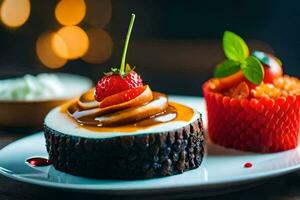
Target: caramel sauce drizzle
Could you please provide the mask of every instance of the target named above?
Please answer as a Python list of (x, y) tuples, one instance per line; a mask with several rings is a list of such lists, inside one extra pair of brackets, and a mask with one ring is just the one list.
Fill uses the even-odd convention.
[[(78, 99), (68, 102), (60, 107), (62, 112), (68, 115), (78, 124), (78, 128), (82, 128), (87, 129), (91, 131), (99, 133), (100, 132), (134, 132), (147, 129), (154, 126), (164, 123), (174, 121), (182, 121), (186, 122), (190, 121), (194, 114), (194, 110), (188, 107), (178, 103), (172, 102), (168, 102), (168, 106), (166, 110), (162, 113), (158, 113), (150, 117), (133, 123), (121, 125), (111, 126), (99, 126), (95, 125), (95, 116), (87, 117), (84, 118), (84, 125), (82, 122), (83, 119), (79, 120), (73, 117), (72, 114), (77, 111), (80, 111), (81, 109), (77, 102), (78, 102)], [(91, 125), (87, 125), (90, 123)]]

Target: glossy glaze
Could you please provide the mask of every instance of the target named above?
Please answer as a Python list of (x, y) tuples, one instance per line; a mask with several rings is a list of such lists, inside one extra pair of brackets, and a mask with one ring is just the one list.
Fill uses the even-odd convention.
[[(194, 115), (194, 110), (188, 107), (178, 103), (172, 102), (168, 102), (169, 106), (164, 112), (154, 115), (149, 118), (138, 121), (134, 123), (122, 125), (113, 126), (105, 127), (103, 126), (101, 127), (93, 125), (84, 125), (79, 121), (72, 116), (72, 113), (76, 110), (80, 109), (77, 103), (76, 99), (65, 104), (61, 107), (61, 111), (68, 115), (68, 112), (70, 117), (77, 123), (79, 127), (84, 128), (90, 130), (94, 132), (132, 132), (137, 131), (144, 130), (157, 125), (168, 122), (178, 121), (182, 121), (187, 122), (191, 120)], [(95, 116), (88, 117), (90, 118), (85, 118), (85, 120), (91, 120), (93, 123), (95, 120)]]

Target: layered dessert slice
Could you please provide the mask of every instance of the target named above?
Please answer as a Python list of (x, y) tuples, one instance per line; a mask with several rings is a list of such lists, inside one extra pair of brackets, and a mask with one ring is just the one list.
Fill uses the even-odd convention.
[(126, 179), (137, 179), (168, 176), (173, 175), (199, 167), (202, 161), (204, 153), (203, 143), (204, 145), (203, 127), (200, 113), (193, 109), (175, 102), (170, 102), (165, 94), (152, 91), (149, 85), (144, 85), (141, 78), (125, 61), (127, 47), (134, 20), (134, 14), (130, 24), (120, 68), (113, 68), (100, 79), (95, 88), (83, 94), (78, 98), (52, 110), (45, 119), (45, 134), (47, 150), (49, 154), (49, 158), (56, 169), (76, 175), (97, 178)]

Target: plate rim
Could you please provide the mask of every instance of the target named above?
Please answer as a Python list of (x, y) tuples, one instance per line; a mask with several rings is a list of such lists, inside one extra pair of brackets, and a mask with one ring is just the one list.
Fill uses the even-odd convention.
[[(169, 185), (156, 187), (146, 188), (142, 188), (136, 187), (128, 189), (129, 188), (107, 188), (102, 185), (100, 189), (98, 185), (84, 184), (60, 183), (34, 179), (24, 177), (17, 175), (12, 174), (8, 172), (5, 168), (0, 167), (0, 174), (8, 178), (18, 181), (30, 184), (46, 187), (68, 190), (85, 191), (89, 191), (100, 192), (104, 194), (111, 194), (112, 192), (117, 194), (133, 194), (153, 192), (167, 192), (171, 190), (185, 190), (204, 189), (202, 190), (210, 189), (219, 188), (220, 186), (242, 184), (251, 182), (255, 182), (261, 180), (276, 177), (293, 172), (300, 169), (300, 163), (293, 165), (289, 167), (278, 169), (271, 170), (267, 172), (251, 173), (244, 175), (236, 177), (232, 177), (229, 179), (223, 178), (222, 180), (214, 181), (207, 183), (203, 184), (195, 183), (172, 186)], [(9, 144), (0, 150), (0, 151), (11, 146), (15, 145), (15, 143), (34, 136), (43, 135), (43, 132), (38, 132), (17, 140)], [(295, 151), (297, 148), (293, 149), (284, 152)], [(203, 161), (205, 163), (206, 156)], [(179, 177), (180, 175), (174, 175)], [(283, 153), (282, 151), (278, 153)], [(193, 170), (200, 169), (198, 168)]]

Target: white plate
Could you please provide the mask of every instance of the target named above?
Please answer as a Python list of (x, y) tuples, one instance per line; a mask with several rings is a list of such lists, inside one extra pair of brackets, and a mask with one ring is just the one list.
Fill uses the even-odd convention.
[[(25, 162), (26, 158), (33, 156), (43, 156), (47, 157), (44, 138), (42, 133), (38, 133), (31, 136), (26, 137), (11, 144), (0, 151), (0, 173), (6, 176), (17, 180), (39, 185), (58, 188), (110, 194), (138, 194), (149, 195), (169, 193), (176, 194), (185, 191), (194, 192), (201, 191), (201, 195), (213, 194), (227, 192), (228, 189), (232, 190), (265, 180), (268, 178), (288, 173), (296, 170), (300, 168), (300, 148), (280, 153), (265, 154), (249, 153), (227, 149), (211, 144), (207, 144), (207, 153), (203, 162), (200, 168), (186, 172), (182, 174), (169, 177), (144, 180), (129, 181), (111, 180), (101, 180), (78, 177), (57, 171), (52, 166), (35, 168), (28, 166)], [(203, 98), (178, 96), (171, 96), (172, 99), (195, 108), (204, 114), (204, 103)], [(244, 164), (251, 161), (253, 168), (245, 168)], [(207, 123), (205, 117), (203, 122)]]

